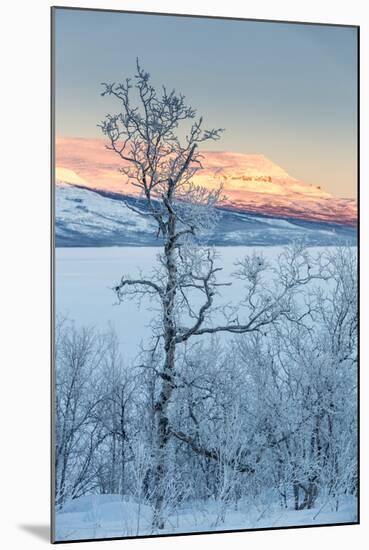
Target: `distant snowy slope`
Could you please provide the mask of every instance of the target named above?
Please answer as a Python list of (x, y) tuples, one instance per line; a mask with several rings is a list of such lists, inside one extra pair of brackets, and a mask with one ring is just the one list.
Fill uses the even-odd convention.
[[(137, 199), (101, 191), (97, 191), (58, 181), (56, 187), (55, 205), (56, 211), (56, 245), (60, 247), (83, 246), (153, 246), (158, 244), (155, 225), (151, 218), (132, 211), (126, 204), (134, 204), (137, 210)], [(243, 245), (259, 245), (264, 246), (285, 244), (297, 239), (304, 238), (310, 245), (326, 245), (343, 243), (354, 244), (356, 240), (356, 229), (351, 226), (315, 221), (306, 221), (301, 219), (275, 218), (225, 209), (221, 209), (218, 223), (215, 230), (205, 238), (209, 243), (220, 246)], [(139, 207), (144, 215), (145, 209), (143, 204)]]
[(56, 215), (56, 234), (57, 246), (84, 246), (104, 244), (147, 244), (147, 236), (152, 234), (155, 230), (153, 223), (148, 217), (141, 216), (128, 208), (123, 202), (105, 197), (95, 192), (58, 181), (56, 187), (55, 205)]

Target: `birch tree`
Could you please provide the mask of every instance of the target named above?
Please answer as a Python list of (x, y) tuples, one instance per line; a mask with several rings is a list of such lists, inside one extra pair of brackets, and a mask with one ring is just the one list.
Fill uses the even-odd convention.
[(96, 456), (97, 450), (105, 438), (104, 433), (99, 421), (102, 403), (101, 377), (100, 366), (107, 350), (105, 336), (99, 336), (91, 329), (84, 328), (79, 330), (69, 320), (57, 325), (56, 358), (56, 401), (55, 405), (56, 425), (55, 469), (56, 473), (55, 485), (56, 505), (61, 508), (66, 500), (76, 498), (95, 488), (97, 467)]
[[(315, 518), (326, 507), (338, 511), (340, 504), (357, 493), (357, 305), (356, 256), (353, 250), (343, 248), (311, 256), (300, 244), (284, 250), (269, 266), (261, 255), (250, 255), (237, 263), (235, 274), (245, 285), (236, 313), (232, 306), (224, 312), (225, 325), (206, 320), (202, 328), (216, 331), (207, 338), (201, 334), (191, 336), (185, 345), (177, 344), (172, 376), (173, 386), (171, 398), (167, 405), (168, 435), (163, 464), (163, 505), (160, 512), (163, 523), (181, 514), (185, 502), (195, 503), (194, 514), (206, 503), (217, 504), (214, 527), (224, 523), (229, 510), (257, 505), (262, 516), (279, 501), (281, 508), (315, 509)], [(124, 499), (133, 498), (139, 505), (137, 525), (129, 527), (140, 533), (142, 504), (158, 504), (158, 416), (157, 403), (163, 390), (165, 351), (160, 334), (161, 323), (154, 325), (154, 346), (146, 355), (146, 364), (124, 366), (116, 335), (110, 330), (102, 333), (62, 320), (56, 327), (56, 503), (59, 510), (70, 500), (91, 493), (120, 493)], [(218, 335), (227, 325), (234, 336), (227, 340), (218, 339)], [(191, 318), (177, 315), (175, 320), (180, 328)]]
[[(114, 288), (119, 303), (129, 298), (148, 299), (154, 302), (158, 315), (153, 326), (153, 345), (149, 354), (156, 373), (158, 390), (155, 403), (155, 488), (153, 530), (164, 529), (164, 519), (167, 445), (171, 437), (187, 443), (194, 452), (213, 460), (219, 460), (220, 455), (216, 450), (199, 447), (190, 435), (175, 430), (170, 421), (170, 405), (180, 381), (176, 360), (179, 346), (204, 335), (224, 332), (239, 334), (258, 331), (282, 318), (291, 319), (295, 315), (293, 304), (295, 290), (322, 273), (315, 274), (303, 249), (295, 249), (280, 267), (277, 284), (271, 293), (261, 293), (262, 280), (266, 265), (260, 257), (254, 256), (239, 263), (238, 276), (245, 281), (244, 313), (242, 318), (235, 309), (223, 310), (224, 323), (215, 324), (211, 321), (219, 307), (215, 303), (219, 288), (230, 283), (217, 280), (222, 269), (217, 264), (216, 251), (200, 242), (200, 238), (216, 221), (216, 205), (222, 193), (221, 186), (215, 185), (211, 190), (195, 184), (193, 178), (202, 167), (199, 146), (206, 142), (219, 139), (224, 129), (204, 129), (202, 116), (197, 117), (196, 111), (186, 103), (184, 95), (163, 87), (160, 92), (152, 85), (149, 74), (145, 72), (137, 61), (136, 73), (133, 80), (128, 78), (122, 83), (104, 83), (103, 95), (115, 99), (119, 106), (119, 113), (107, 115), (99, 126), (107, 139), (107, 148), (115, 153), (122, 161), (121, 171), (125, 182), (137, 191), (138, 201), (145, 201), (146, 211), (129, 203), (125, 205), (140, 215), (147, 216), (155, 220), (158, 242), (161, 246), (156, 267), (151, 272), (135, 277), (125, 274)], [(155, 365), (155, 357), (163, 357), (162, 362)], [(247, 472), (247, 464), (238, 468)]]

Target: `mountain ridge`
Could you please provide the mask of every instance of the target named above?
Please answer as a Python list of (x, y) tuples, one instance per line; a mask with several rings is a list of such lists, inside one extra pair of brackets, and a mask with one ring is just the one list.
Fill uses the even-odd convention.
[[(247, 154), (222, 151), (201, 151), (202, 168), (193, 178), (194, 183), (212, 190), (221, 184), (225, 196), (220, 203), (221, 207), (247, 212), (251, 212), (279, 217), (290, 217), (315, 221), (323, 221), (344, 224), (355, 225), (357, 218), (357, 208), (355, 199), (336, 197), (324, 190), (319, 186), (304, 182), (290, 175), (276, 163), (261, 154)], [(101, 140), (77, 140), (65, 143), (57, 144), (57, 178), (95, 190), (115, 192), (127, 196), (137, 196), (137, 189), (130, 184), (118, 170), (125, 164), (111, 152), (103, 148)], [(70, 142), (76, 142), (72, 148)]]

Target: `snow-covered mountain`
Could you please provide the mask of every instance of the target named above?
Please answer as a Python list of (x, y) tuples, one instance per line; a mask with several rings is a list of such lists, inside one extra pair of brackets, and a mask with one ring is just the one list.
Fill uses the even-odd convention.
[[(355, 225), (357, 217), (357, 205), (355, 199), (336, 197), (312, 182), (308, 183), (292, 176), (274, 161), (261, 154), (248, 154), (225, 151), (201, 151), (202, 168), (193, 178), (194, 182), (211, 189), (222, 183), (224, 195), (223, 205), (240, 212), (250, 212), (266, 214), (273, 217), (292, 218)], [(137, 188), (131, 185), (120, 171), (124, 163), (120, 157), (105, 147), (105, 142), (101, 139), (79, 138), (64, 138), (58, 137), (56, 143), (56, 170), (58, 179), (89, 188), (131, 195), (137, 194)]]
[[(107, 191), (93, 190), (74, 184), (57, 181), (55, 196), (55, 223), (56, 247), (105, 246), (154, 246), (160, 244), (156, 237), (155, 225), (151, 219), (130, 210), (126, 203), (135, 205), (145, 212), (145, 204), (139, 204), (136, 199)], [(229, 208), (220, 208), (219, 222), (213, 232), (207, 236), (207, 242), (220, 246), (241, 245), (276, 245), (285, 244), (297, 239), (304, 238), (310, 245), (325, 245), (343, 243), (355, 244), (356, 240), (356, 228), (348, 225), (342, 225), (318, 221), (307, 221), (302, 219), (280, 218), (236, 211)]]
[(352, 224), (356, 224), (357, 212), (356, 200), (336, 197), (317, 186), (297, 179), (291, 176), (279, 166), (263, 155), (254, 155), (223, 152), (205, 152), (203, 163), (204, 169), (197, 174), (198, 183), (210, 187), (215, 180), (222, 181), (225, 197), (223, 204), (239, 211), (244, 211), (267, 214), (276, 217), (300, 218), (305, 220)]

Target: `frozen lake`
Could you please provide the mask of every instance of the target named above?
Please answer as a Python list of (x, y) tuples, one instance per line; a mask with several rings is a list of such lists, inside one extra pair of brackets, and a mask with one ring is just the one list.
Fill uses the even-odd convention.
[[(119, 282), (122, 275), (138, 276), (140, 269), (143, 274), (150, 273), (160, 249), (152, 247), (105, 247), (101, 248), (56, 248), (56, 313), (66, 316), (76, 321), (77, 325), (94, 326), (100, 330), (105, 330), (110, 322), (114, 326), (120, 342), (122, 354), (127, 361), (134, 360), (139, 350), (140, 343), (147, 344), (150, 334), (149, 325), (154, 313), (150, 308), (150, 302), (143, 302), (140, 309), (136, 302), (127, 300), (117, 306), (115, 295), (111, 289)], [(222, 304), (231, 301), (235, 303), (242, 298), (242, 282), (229, 276), (235, 271), (234, 262), (255, 251), (263, 255), (272, 261), (282, 252), (282, 247), (217, 247), (219, 257), (217, 265), (224, 270), (218, 274), (217, 282), (228, 282), (232, 280), (232, 286), (221, 288), (222, 296), (217, 298), (217, 303)]]

